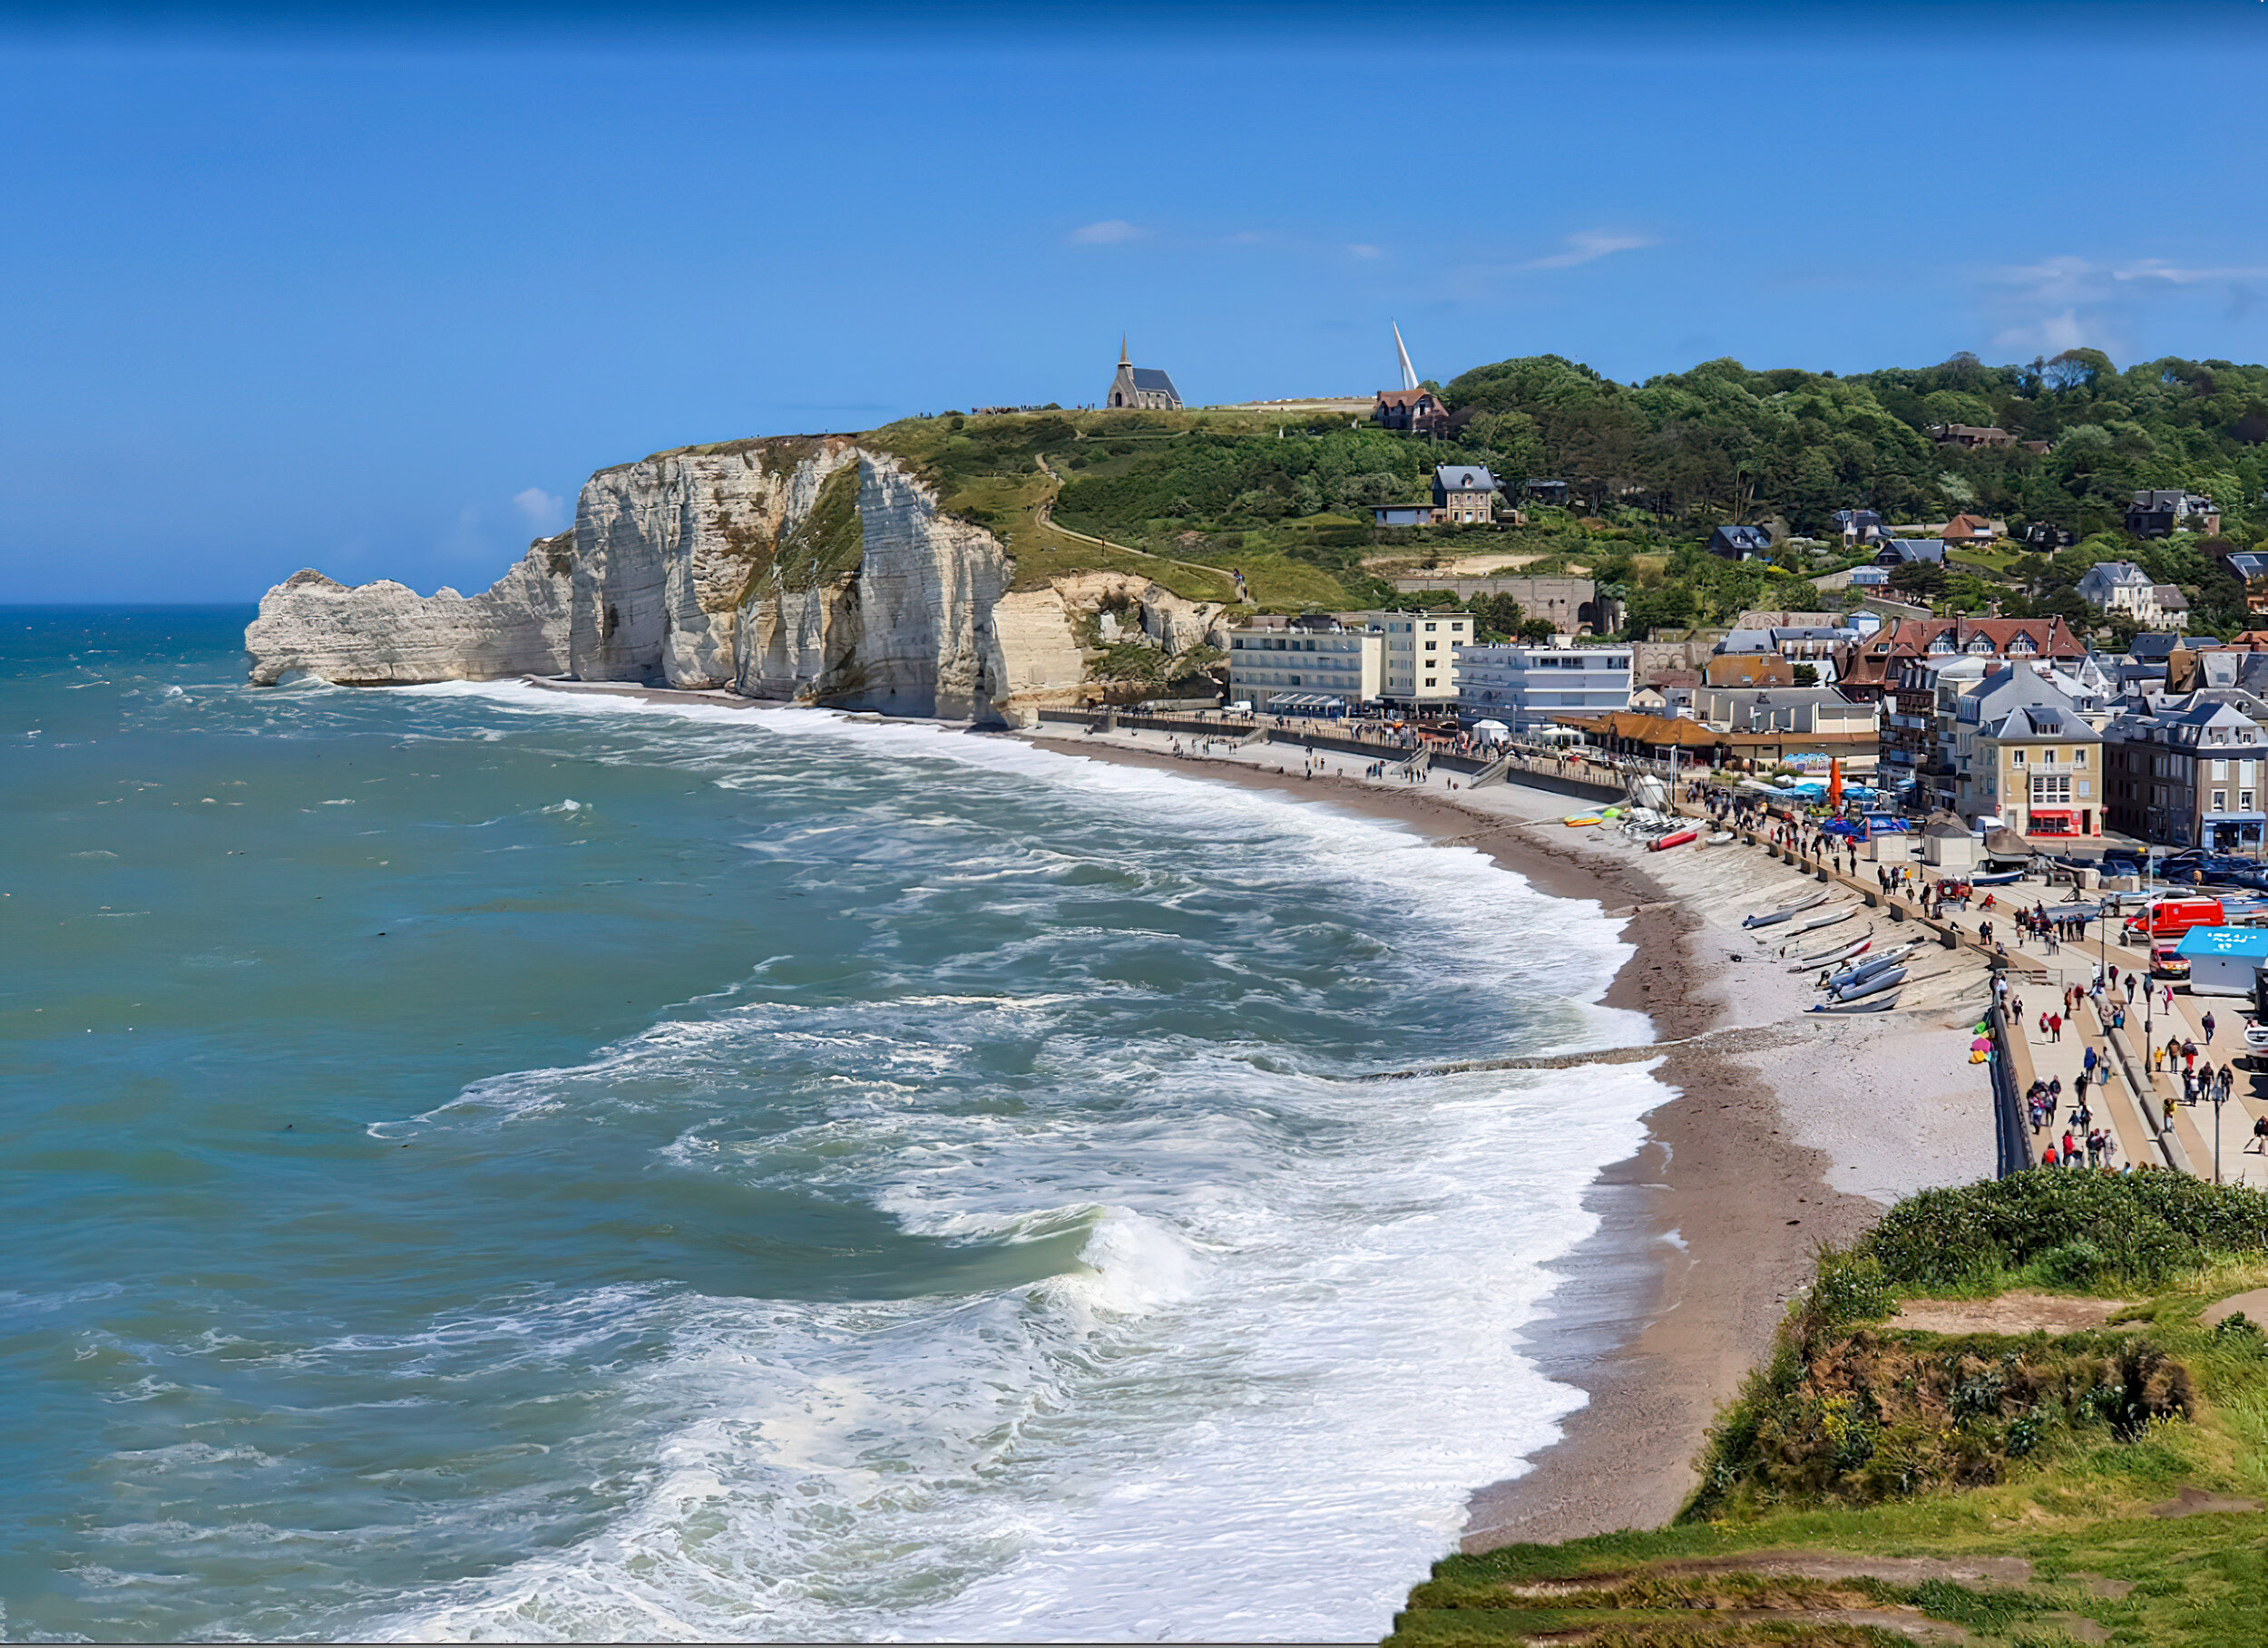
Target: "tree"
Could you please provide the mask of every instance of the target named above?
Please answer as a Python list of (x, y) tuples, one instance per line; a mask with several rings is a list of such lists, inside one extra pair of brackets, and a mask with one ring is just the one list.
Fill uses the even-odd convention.
[(1889, 581), (1891, 587), (1903, 593), (1929, 600), (1942, 592), (1948, 581), (1948, 576), (1942, 565), (1931, 561), (1912, 561), (1901, 564), (1891, 572)]
[(1808, 662), (1796, 662), (1793, 667), (1794, 684), (1798, 687), (1807, 687), (1819, 686), (1819, 673), (1815, 665)]

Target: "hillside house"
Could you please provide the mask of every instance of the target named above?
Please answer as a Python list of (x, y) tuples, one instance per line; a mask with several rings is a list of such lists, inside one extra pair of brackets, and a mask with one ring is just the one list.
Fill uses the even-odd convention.
[(2151, 629), (2177, 629), (2187, 617), (2189, 603), (2177, 586), (2156, 582), (2136, 563), (2123, 561), (2097, 562), (2078, 581), (2075, 592), (2107, 615), (2122, 614), (2140, 627)]
[(1488, 524), (1493, 522), (1499, 483), (1487, 468), (1476, 465), (1437, 466), (1432, 482), (1433, 512), (1435, 522), (1446, 524)]
[(1706, 545), (1708, 553), (1718, 558), (1735, 561), (1768, 560), (1773, 551), (1770, 535), (1764, 528), (1753, 526), (1725, 524), (1716, 529)]
[(1892, 535), (1879, 512), (1870, 510), (1844, 509), (1834, 512), (1833, 518), (1846, 550), (1887, 540)]
[(1450, 410), (1432, 391), (1421, 388), (1376, 391), (1371, 420), (1382, 429), (1394, 432), (1436, 434), (1445, 433), (1451, 424)]
[(1967, 449), (2009, 446), (2016, 444), (2016, 437), (2007, 430), (1997, 426), (1974, 426), (1958, 424), (1948, 424), (1931, 427), (1930, 434), (1937, 444), (1956, 446)]
[(1940, 531), (1941, 541), (1949, 547), (1989, 546), (1997, 535), (1993, 522), (1968, 513), (1955, 515)]
[(2130, 535), (2146, 540), (2165, 538), (2177, 530), (2191, 530), (2211, 534), (2220, 531), (2221, 513), (2212, 499), (2180, 489), (2154, 489), (2136, 492), (2126, 512), (2125, 525)]
[(1874, 564), (1878, 567), (1893, 570), (1900, 566), (1921, 562), (1942, 565), (1944, 561), (1946, 545), (1942, 539), (1897, 538), (1883, 542), (1875, 554)]

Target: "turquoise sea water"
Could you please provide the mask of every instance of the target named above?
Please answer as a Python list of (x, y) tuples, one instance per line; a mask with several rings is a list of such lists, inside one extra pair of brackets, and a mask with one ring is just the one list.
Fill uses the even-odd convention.
[(1643, 1038), (1643, 1021), (1592, 1006), (1626, 951), (1594, 907), (1544, 899), (1475, 854), (1330, 810), (935, 727), (789, 710), (682, 712), (505, 686), (254, 691), (240, 685), (242, 610), (0, 611), (0, 1633), (9, 1637), (1359, 1637), (1378, 1635), (1408, 1582), (1454, 1539), (1467, 1489), (1516, 1469), (1576, 1399), (1520, 1354), (1595, 1168), (1628, 1153), (1660, 1088), (1635, 1067), (1358, 1084), (1354, 1072)]

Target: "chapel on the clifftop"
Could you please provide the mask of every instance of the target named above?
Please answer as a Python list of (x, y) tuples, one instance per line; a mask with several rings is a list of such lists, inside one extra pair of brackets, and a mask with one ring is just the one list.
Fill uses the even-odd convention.
[(1180, 410), (1183, 404), (1168, 373), (1159, 369), (1131, 366), (1125, 339), (1122, 335), (1121, 357), (1104, 405), (1113, 409)]

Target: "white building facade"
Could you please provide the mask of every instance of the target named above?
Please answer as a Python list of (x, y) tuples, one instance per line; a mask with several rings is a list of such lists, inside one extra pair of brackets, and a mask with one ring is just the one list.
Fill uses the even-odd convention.
[(1336, 698), (1348, 709), (1382, 697), (1385, 638), (1379, 633), (1334, 622), (1327, 628), (1245, 628), (1230, 632), (1228, 652), (1230, 702), (1249, 702), (1256, 712), (1267, 712), (1279, 699), (1287, 701), (1284, 708), (1313, 708), (1316, 705), (1291, 701)]
[(1628, 646), (1578, 647), (1563, 639), (1549, 645), (1493, 644), (1464, 647), (1459, 654), (1459, 710), (1468, 719), (1491, 718), (1505, 722), (1517, 734), (1528, 733), (1569, 715), (1590, 716), (1628, 709), (1632, 687), (1632, 652)]

